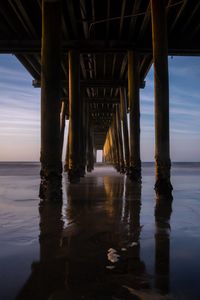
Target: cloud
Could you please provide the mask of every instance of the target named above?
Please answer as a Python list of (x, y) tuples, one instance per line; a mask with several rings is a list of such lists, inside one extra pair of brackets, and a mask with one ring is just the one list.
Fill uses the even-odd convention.
[[(40, 89), (36, 89), (32, 87), (32, 78), (17, 60), (14, 56), (0, 55), (0, 131), (1, 143), (0, 160), (38, 160), (40, 149)], [(200, 73), (200, 58), (174, 58), (173, 60), (169, 59), (170, 85), (170, 110), (171, 148), (173, 160), (199, 160), (200, 134), (200, 87), (199, 83)], [(154, 160), (154, 93), (153, 68), (151, 68), (146, 79), (146, 87), (140, 90), (141, 108), (141, 138), (142, 160)]]
[(177, 79), (177, 77), (178, 77), (185, 80), (186, 79), (190, 77), (190, 79), (193, 78), (195, 79), (200, 77), (200, 71), (199, 67), (200, 63), (200, 58), (198, 57), (192, 57), (188, 58), (182, 57), (174, 57), (173, 59), (169, 59), (169, 73), (171, 78), (173, 78)]

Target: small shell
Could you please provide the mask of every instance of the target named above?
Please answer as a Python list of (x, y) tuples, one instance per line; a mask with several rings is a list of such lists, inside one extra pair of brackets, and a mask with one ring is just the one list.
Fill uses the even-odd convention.
[(133, 247), (138, 245), (138, 243), (136, 242), (132, 242), (130, 245), (130, 247)]
[(125, 248), (121, 248), (121, 251), (127, 251), (127, 249)]
[(115, 269), (115, 266), (106, 266), (106, 269), (113, 270), (111, 269)]
[(113, 248), (109, 248), (108, 251), (108, 253), (112, 252), (113, 253), (117, 253), (117, 251)]

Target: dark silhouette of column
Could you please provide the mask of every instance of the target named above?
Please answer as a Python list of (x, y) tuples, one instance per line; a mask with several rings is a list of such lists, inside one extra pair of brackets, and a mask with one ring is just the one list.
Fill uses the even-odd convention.
[(85, 140), (86, 142), (85, 125), (85, 117), (86, 119), (85, 112), (85, 102), (83, 100), (83, 95), (81, 95), (80, 108), (80, 140), (81, 138), (80, 145), (80, 176), (83, 177), (85, 176), (86, 160), (86, 147)]
[(88, 133), (88, 154), (87, 167), (87, 171), (90, 172), (94, 169), (94, 165), (95, 157), (94, 148), (93, 127), (90, 122), (89, 120)]
[(149, 288), (148, 276), (147, 276), (145, 263), (141, 258), (141, 252), (140, 240), (141, 232), (142, 228), (140, 220), (141, 206), (142, 205), (141, 200), (141, 184), (136, 182), (132, 182), (126, 177), (125, 186), (125, 197), (124, 202), (125, 200), (124, 216), (122, 216), (122, 222), (127, 224), (128, 236), (129, 245), (134, 244), (134, 246), (128, 249), (128, 270), (132, 275), (133, 286), (143, 288)]
[(120, 169), (120, 173), (124, 173), (125, 172), (124, 167), (124, 154), (123, 145), (122, 132), (121, 123), (120, 108), (118, 104), (116, 107), (116, 126), (118, 139), (119, 147), (119, 155)]
[(166, 13), (164, 0), (151, 0), (152, 29), (153, 60), (154, 64), (154, 80), (155, 102), (155, 152), (156, 174), (156, 178), (155, 189), (157, 194), (162, 195), (171, 196), (172, 186), (170, 180), (170, 169), (171, 165), (170, 156), (169, 129), (169, 91), (168, 68), (168, 53), (167, 30)]
[(116, 150), (116, 156), (117, 158), (116, 169), (119, 173), (120, 171), (120, 158), (121, 160), (120, 146), (119, 137), (117, 127), (116, 114), (116, 110), (115, 113), (113, 115), (113, 139), (115, 140)]
[(138, 54), (133, 51), (128, 51), (128, 89), (129, 107), (130, 113), (129, 111), (130, 129), (130, 159), (129, 178), (134, 181), (139, 182), (141, 181), (141, 170), (140, 147), (140, 109), (139, 86), (140, 88), (139, 81), (139, 63)]
[(61, 82), (60, 78), (61, 64), (61, 7), (61, 1), (48, 1), (42, 0), (42, 38), (41, 61), (41, 154), (40, 158), (41, 164), (41, 184), (40, 193), (46, 200), (56, 200), (60, 198), (60, 184), (62, 173), (62, 167), (60, 151), (60, 98)]
[(129, 154), (129, 137), (128, 130), (127, 113), (127, 105), (126, 92), (125, 88), (120, 88), (120, 96), (121, 112), (123, 127), (123, 131), (124, 149), (124, 156), (125, 162), (124, 160), (125, 165), (125, 169), (127, 174), (129, 173), (129, 163), (130, 159)]
[(71, 50), (68, 52), (69, 66), (69, 116), (70, 126), (69, 128), (70, 132), (69, 137), (69, 164), (68, 177), (70, 182), (79, 182), (80, 178), (80, 156), (81, 140), (80, 121), (81, 123), (80, 117), (81, 113), (80, 108), (80, 55), (77, 50)]
[(58, 299), (60, 295), (65, 296), (68, 294), (66, 285), (67, 277), (67, 254), (68, 248), (63, 249), (62, 240), (62, 232), (64, 223), (62, 213), (62, 198), (59, 203), (41, 202), (39, 207), (40, 225), (39, 243), (40, 251), (40, 255), (39, 260), (32, 263), (31, 268), (31, 273), (18, 295), (17, 294), (16, 300), (31, 300)]

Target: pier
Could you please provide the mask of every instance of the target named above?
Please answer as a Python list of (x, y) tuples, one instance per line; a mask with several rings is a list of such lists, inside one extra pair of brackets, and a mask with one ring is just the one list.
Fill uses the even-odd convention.
[[(0, 53), (12, 53), (24, 66), (33, 78), (33, 87), (41, 87), (41, 193), (47, 196), (58, 190), (59, 183), (62, 177), (63, 168), (62, 164), (63, 140), (67, 139), (68, 143), (64, 169), (68, 174), (69, 183), (79, 182), (83, 176), (92, 171), (97, 150), (102, 149), (104, 162), (113, 164), (117, 171), (127, 175), (131, 181), (141, 182), (140, 133), (140, 89), (145, 87), (145, 78), (152, 63), (154, 67), (155, 111), (155, 189), (157, 194), (170, 195), (172, 190), (170, 179), (170, 153), (168, 55), (200, 55), (199, 24), (200, 13), (198, 1), (158, 0), (143, 1), (139, 0), (135, 1), (88, 1), (84, 0), (76, 1), (47, 0), (29, 1), (16, 0), (14, 1), (2, 1), (0, 8), (1, 22)], [(69, 130), (68, 137), (64, 136), (65, 120), (69, 120)], [(127, 121), (127, 112), (129, 117)]]
[[(0, 300), (35, 300), (131, 300), (138, 299), (149, 300), (200, 299), (199, 287), (200, 267), (199, 255), (200, 249), (200, 207), (199, 194), (200, 163), (186, 161), (195, 153), (193, 161), (199, 159), (198, 143), (193, 143), (195, 150), (190, 152), (191, 146), (185, 147), (186, 162), (173, 162), (170, 155), (170, 104), (174, 105), (179, 114), (185, 113), (178, 127), (183, 137), (192, 133), (184, 123), (189, 117), (187, 104), (182, 112), (176, 108), (189, 101), (192, 107), (190, 112), (191, 130), (195, 130), (193, 140), (197, 137), (199, 128), (192, 118), (200, 119), (195, 110), (199, 104), (199, 93), (194, 97), (195, 106), (190, 99), (196, 76), (188, 80), (190, 88), (184, 99), (180, 96), (175, 105), (170, 97), (170, 86), (168, 64), (169, 56), (200, 56), (200, 1), (180, 0), (0, 0), (0, 54), (13, 54), (32, 77), (31, 88), (41, 91), (41, 137), (40, 162), (0, 162)], [(154, 95), (151, 99), (154, 107), (154, 162), (143, 162), (141, 155), (141, 90), (145, 89), (147, 75), (152, 66), (154, 71), (153, 77)], [(20, 93), (9, 105), (15, 105), (11, 113), (7, 114), (2, 123), (5, 129), (16, 111)], [(14, 92), (25, 87), (19, 83), (25, 78), (23, 72), (20, 81), (4, 84), (7, 90), (11, 83), (18, 85)], [(9, 149), (11, 153), (17, 152), (12, 137), (8, 134), (5, 138), (12, 143)], [(17, 118), (30, 117), (23, 106), (23, 112)], [(97, 154), (100, 149), (103, 162), (98, 163)], [(16, 76), (17, 72), (7, 72), (6, 76)], [(29, 150), (32, 148), (27, 125)], [(180, 132), (172, 137), (172, 154), (174, 153), (173, 140)], [(20, 130), (25, 127), (26, 122), (22, 119)], [(33, 102), (23, 90), (23, 97)], [(178, 89), (184, 90), (182, 81)], [(192, 75), (187, 72), (185, 81)], [(177, 148), (181, 149), (184, 143), (180, 143)], [(150, 145), (148, 134), (146, 145)], [(194, 64), (190, 61), (192, 72)], [(30, 104), (29, 112), (34, 110)]]

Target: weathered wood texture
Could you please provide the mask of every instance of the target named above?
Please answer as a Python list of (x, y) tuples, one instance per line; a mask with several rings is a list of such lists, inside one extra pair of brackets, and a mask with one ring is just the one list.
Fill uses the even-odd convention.
[(171, 164), (170, 159), (170, 151), (169, 128), (169, 90), (168, 67), (168, 54), (167, 31), (165, 4), (165, 0), (151, 0), (152, 24), (152, 35), (153, 51), (154, 73), (154, 83), (155, 105), (155, 150), (156, 172), (156, 183), (155, 187), (158, 192), (164, 192), (165, 188), (171, 190), (170, 175), (170, 168)]
[(70, 50), (68, 54), (69, 64), (69, 119), (70, 123), (69, 146), (69, 168), (68, 173), (70, 181), (78, 180), (80, 176), (80, 167), (81, 159), (80, 155), (81, 145), (81, 120), (80, 115), (81, 117), (80, 92), (80, 56), (79, 52), (74, 50)]
[(140, 106), (139, 83), (139, 67), (138, 54), (132, 51), (128, 51), (128, 88), (129, 110), (130, 132), (130, 163), (129, 174), (130, 178), (137, 181), (140, 180), (141, 174), (141, 170), (140, 147)]
[(60, 93), (61, 55), (61, 24), (60, 20), (61, 16), (61, 5), (59, 1), (50, 3), (43, 0), (42, 5), (42, 39), (41, 62), (42, 67), (41, 70), (41, 80), (42, 78), (41, 87), (41, 156), (42, 170), (47, 178), (52, 173), (61, 174), (60, 144)]

